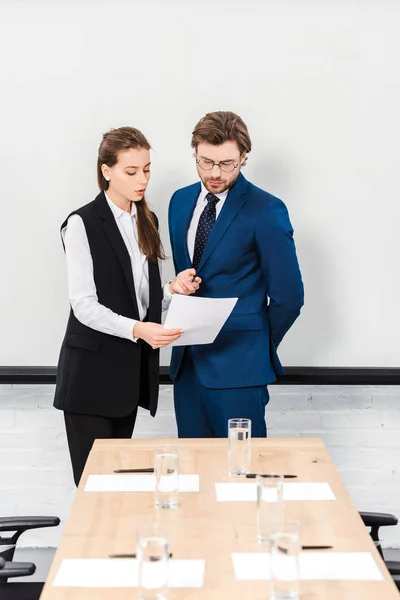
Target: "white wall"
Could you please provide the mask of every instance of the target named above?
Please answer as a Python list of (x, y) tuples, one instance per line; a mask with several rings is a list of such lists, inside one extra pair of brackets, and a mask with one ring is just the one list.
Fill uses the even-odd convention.
[[(394, 513), (400, 518), (400, 414), (399, 409), (400, 387), (288, 386), (270, 386), (271, 399), (266, 411), (270, 437), (319, 437), (323, 439), (357, 508), (361, 510), (375, 510)], [(75, 489), (72, 479), (65, 436), (62, 412), (52, 409), (53, 386), (2, 386), (0, 388), (0, 515), (55, 514), (66, 520)], [(162, 386), (159, 411), (155, 420), (142, 411), (135, 430), (135, 437), (172, 437), (176, 435), (172, 398), (172, 386)], [(20, 543), (27, 546), (57, 546), (62, 530), (61, 528), (26, 533)], [(400, 526), (382, 531), (385, 547), (400, 547)]]
[[(290, 209), (306, 288), (306, 303), (302, 316), (280, 348), (285, 365), (328, 366), (398, 366), (399, 319), (398, 228), (400, 213), (399, 193), (400, 73), (398, 68), (400, 3), (390, 0), (307, 0), (134, 0), (29, 0), (9, 1), (0, 1), (0, 89), (0, 159), (1, 181), (0, 216), (0, 365), (55, 365), (68, 311), (65, 269), (58, 229), (70, 211), (94, 198), (96, 152), (102, 133), (110, 128), (128, 124), (141, 128), (153, 145), (153, 175), (148, 198), (161, 219), (163, 240), (168, 249), (166, 218), (168, 199), (175, 189), (196, 179), (189, 141), (194, 124), (207, 111), (229, 109), (238, 112), (247, 123), (255, 146), (244, 174), (254, 182), (284, 199)], [(172, 273), (170, 262), (165, 269), (165, 278)]]

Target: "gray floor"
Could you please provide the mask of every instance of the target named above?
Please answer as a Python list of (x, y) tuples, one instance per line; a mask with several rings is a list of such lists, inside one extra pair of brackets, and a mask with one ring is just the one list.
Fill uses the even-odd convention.
[[(28, 578), (18, 578), (18, 581), (45, 581), (52, 562), (55, 551), (55, 548), (17, 548), (15, 555), (15, 560), (31, 562), (35, 563), (37, 568), (34, 575)], [(385, 549), (385, 556), (386, 560), (400, 560), (400, 549)]]

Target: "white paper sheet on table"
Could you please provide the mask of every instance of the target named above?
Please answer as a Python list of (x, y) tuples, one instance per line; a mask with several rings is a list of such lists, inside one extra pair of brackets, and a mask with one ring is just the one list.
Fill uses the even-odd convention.
[[(155, 488), (155, 476), (142, 474), (91, 474), (88, 478), (85, 487), (85, 492), (153, 492)], [(199, 474), (184, 474), (179, 476), (179, 492), (199, 492)]]
[[(328, 482), (305, 482), (291, 483), (283, 482), (283, 492), (284, 500), (288, 501), (293, 500), (334, 500), (336, 499)], [(256, 483), (215, 483), (216, 491), (217, 501), (221, 502), (236, 501), (256, 501)]]
[[(341, 553), (337, 552), (310, 552), (301, 552), (299, 560), (301, 580), (343, 580), (376, 581), (383, 580), (382, 574), (372, 555), (367, 552)], [(270, 555), (266, 553), (231, 553), (236, 577), (239, 580), (268, 580), (270, 576)]]
[[(63, 559), (53, 582), (55, 587), (82, 587), (105, 588), (137, 587), (138, 583), (137, 571), (138, 569), (137, 560), (133, 559)], [(169, 561), (169, 587), (176, 588), (198, 588), (203, 587), (205, 560), (174, 559)]]
[(174, 346), (208, 344), (213, 342), (232, 311), (238, 299), (236, 298), (211, 298), (193, 297), (176, 294), (173, 294), (164, 325), (165, 328), (172, 329), (179, 328), (184, 330), (184, 333), (180, 339), (169, 345)]

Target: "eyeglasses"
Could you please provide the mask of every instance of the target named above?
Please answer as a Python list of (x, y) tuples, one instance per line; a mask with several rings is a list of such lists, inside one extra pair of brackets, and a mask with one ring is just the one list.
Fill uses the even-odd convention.
[(212, 170), (214, 166), (219, 167), (221, 171), (226, 172), (231, 172), (237, 168), (240, 163), (233, 160), (229, 160), (216, 163), (209, 159), (201, 158), (196, 160), (197, 165), (203, 170), (207, 171)]

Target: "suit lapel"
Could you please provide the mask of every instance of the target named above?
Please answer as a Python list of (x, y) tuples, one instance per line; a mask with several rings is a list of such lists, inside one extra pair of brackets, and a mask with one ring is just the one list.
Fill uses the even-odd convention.
[(199, 273), (225, 233), (237, 213), (246, 201), (246, 196), (248, 183), (242, 174), (240, 174), (235, 184), (230, 190), (219, 215), (209, 235), (206, 246), (198, 266), (197, 272)]
[(175, 256), (179, 258), (180, 256), (182, 261), (177, 265), (178, 271), (181, 271), (192, 267), (187, 245), (187, 233), (201, 188), (200, 182), (190, 187), (186, 200), (178, 205), (178, 210), (174, 218), (175, 222), (174, 229), (175, 233), (174, 237), (175, 243)]
[(97, 203), (97, 208), (101, 223), (103, 229), (121, 265), (136, 312), (139, 315), (133, 277), (130, 257), (120, 232), (116, 223), (114, 217), (103, 192), (101, 192), (96, 199)]

